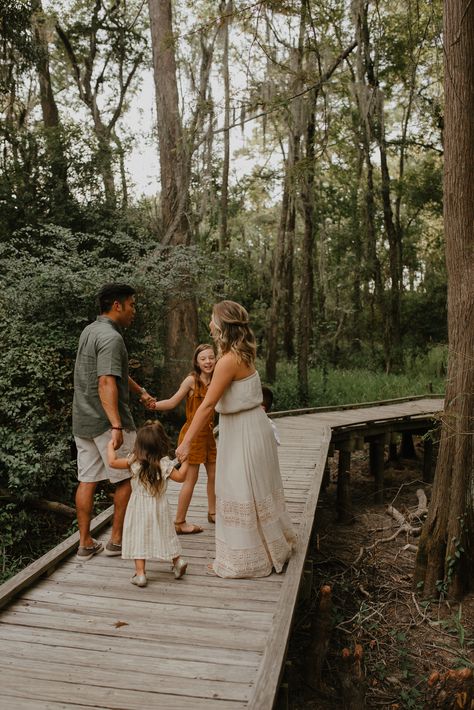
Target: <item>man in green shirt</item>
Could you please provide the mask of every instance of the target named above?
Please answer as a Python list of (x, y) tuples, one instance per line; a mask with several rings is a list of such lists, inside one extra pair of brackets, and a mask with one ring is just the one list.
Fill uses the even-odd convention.
[(121, 555), (121, 542), (124, 517), (131, 491), (129, 471), (109, 468), (107, 458), (107, 445), (111, 439), (120, 457), (126, 457), (133, 449), (135, 438), (135, 425), (129, 407), (129, 391), (135, 392), (144, 404), (153, 398), (128, 375), (128, 355), (121, 330), (130, 326), (135, 316), (135, 290), (127, 284), (110, 283), (103, 286), (98, 295), (100, 314), (94, 322), (85, 327), (80, 337), (74, 372), (73, 429), (77, 448), (78, 474), (79, 484), (76, 493), (76, 506), (80, 540), (77, 558), (84, 561), (101, 551), (103, 546), (91, 537), (90, 526), (95, 492), (98, 482), (107, 479), (116, 484), (114, 500), (114, 514), (110, 539), (105, 548), (105, 554), (112, 556)]

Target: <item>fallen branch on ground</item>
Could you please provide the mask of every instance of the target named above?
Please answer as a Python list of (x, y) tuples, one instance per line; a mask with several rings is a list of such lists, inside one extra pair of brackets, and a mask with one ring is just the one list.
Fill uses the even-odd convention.
[(44, 499), (37, 499), (21, 501), (4, 488), (0, 488), (0, 498), (19, 504), (37, 509), (56, 513), (73, 519), (76, 515), (75, 509), (63, 503), (56, 501), (51, 501)]

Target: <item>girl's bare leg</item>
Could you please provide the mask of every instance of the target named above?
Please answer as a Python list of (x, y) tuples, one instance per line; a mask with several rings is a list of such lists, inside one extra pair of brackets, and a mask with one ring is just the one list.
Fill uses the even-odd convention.
[(215, 517), (216, 507), (215, 480), (216, 463), (207, 463), (205, 465), (207, 473), (207, 486), (208, 508), (208, 514)]
[(182, 524), (186, 519), (187, 513), (198, 477), (199, 468), (199, 464), (189, 464), (187, 469), (186, 478), (183, 484), (179, 495), (175, 522), (179, 528), (179, 531), (183, 533), (189, 533), (196, 527), (191, 524)]

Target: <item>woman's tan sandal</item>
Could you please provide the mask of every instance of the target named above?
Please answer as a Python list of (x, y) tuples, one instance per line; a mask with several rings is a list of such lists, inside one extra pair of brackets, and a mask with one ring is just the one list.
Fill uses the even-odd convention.
[(216, 520), (216, 515), (217, 514), (208, 512), (208, 516), (207, 516), (209, 524), (210, 523), (215, 524)]
[[(174, 523), (176, 532), (178, 535), (191, 534), (195, 534), (203, 532), (203, 528), (197, 525), (187, 523), (185, 519), (184, 521), (175, 521)], [(186, 527), (189, 529), (184, 529)]]

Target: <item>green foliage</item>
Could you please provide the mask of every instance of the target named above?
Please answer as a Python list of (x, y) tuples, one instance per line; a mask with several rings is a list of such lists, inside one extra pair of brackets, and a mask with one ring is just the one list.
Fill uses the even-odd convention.
[[(417, 370), (414, 365), (408, 374), (387, 374), (383, 372), (359, 368), (350, 369), (320, 367), (311, 369), (309, 375), (309, 406), (314, 407), (376, 401), (428, 393), (431, 385), (434, 392), (443, 394), (445, 383), (442, 375), (434, 376), (433, 372), (424, 373), (423, 358), (419, 357)], [(272, 386), (274, 394), (274, 411), (291, 409), (299, 407), (296, 366), (283, 362), (278, 368), (276, 381)], [(263, 379), (264, 367), (258, 364)]]
[[(95, 294), (102, 283), (113, 280), (128, 281), (137, 287), (139, 308), (136, 320), (126, 337), (132, 365), (137, 371), (136, 378), (156, 390), (163, 356), (162, 347), (167, 297), (200, 297), (202, 290), (212, 299), (213, 285), (220, 281), (218, 261), (213, 263), (199, 250), (185, 247), (167, 250), (157, 248), (153, 240), (145, 234), (128, 235), (124, 233), (75, 234), (64, 228), (52, 226), (42, 229), (23, 229), (0, 247), (0, 260), (5, 285), (0, 295), (0, 325), (2, 344), (0, 355), (0, 434), (2, 445), (0, 456), (0, 484), (21, 500), (43, 496), (69, 500), (76, 484), (71, 435), (72, 374), (78, 337), (84, 326), (96, 317)], [(144, 411), (141, 407), (137, 415), (143, 419)]]

